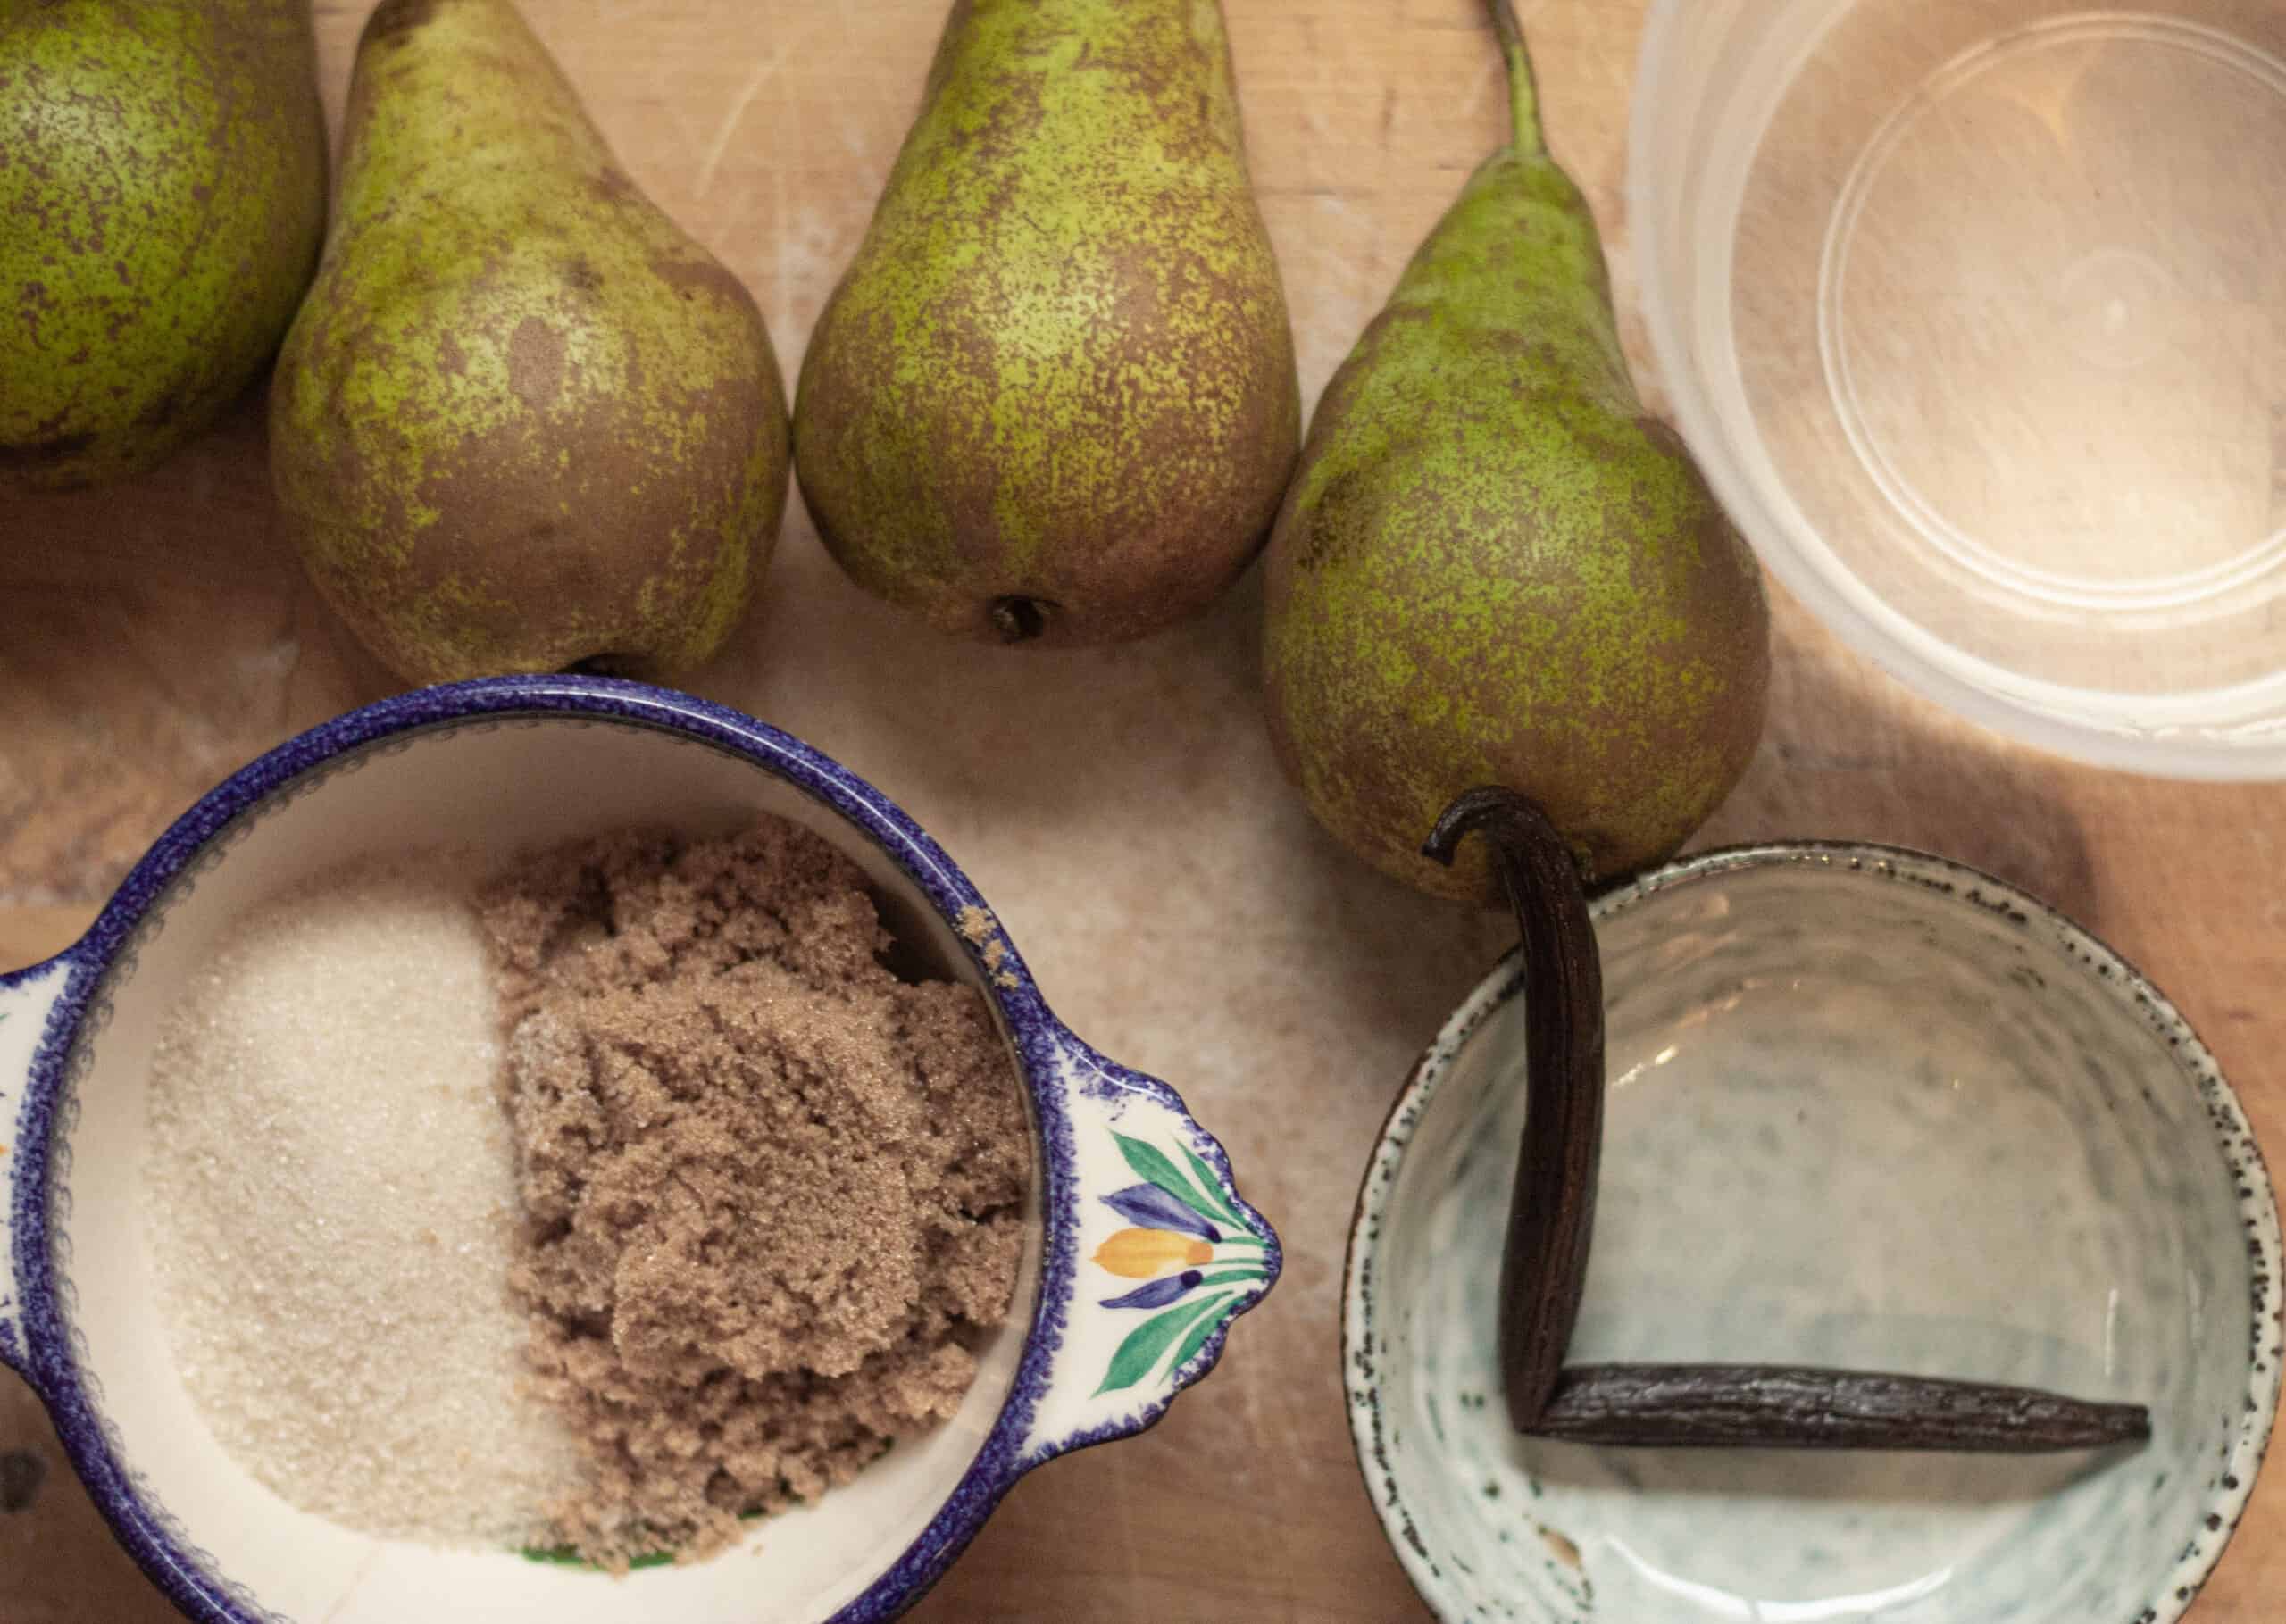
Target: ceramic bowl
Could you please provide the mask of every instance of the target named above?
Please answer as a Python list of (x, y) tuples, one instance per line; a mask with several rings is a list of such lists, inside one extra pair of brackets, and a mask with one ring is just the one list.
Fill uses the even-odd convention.
[(2051, 1457), (1618, 1450), (1516, 1438), (1506, 1423), (1493, 1311), (1522, 1112), (1523, 1007), (1514, 955), (1477, 988), (1424, 1055), (1390, 1115), (1364, 1179), (1347, 1265), (1343, 1366), (1355, 1443), (1371, 1495), (1406, 1573), (1441, 1620), (1529, 1624), (2165, 1624), (2180, 1617), (2218, 1557), (2248, 1500), (2275, 1413), (2281, 1368), (2279, 1222), (2271, 1188), (2240, 1106), (2188, 1025), (2145, 979), (2082, 929), (2007, 885), (1940, 860), (1876, 847), (1782, 845), (1683, 861), (1595, 903), (1607, 1007), (1608, 1117), (1592, 1262), (1573, 1360), (1815, 1364), (2010, 1383), (2151, 1407), (2148, 1445)]
[[(0, 1137), (6, 1141), (0, 1353), (45, 1399), (72, 1462), (123, 1545), (186, 1614), (213, 1624), (403, 1624), (410, 1619), (482, 1620), (487, 1624), (806, 1624), (889, 1619), (941, 1575), (1018, 1477), (1065, 1451), (1139, 1432), (1218, 1359), (1228, 1324), (1270, 1289), (1281, 1261), (1275, 1236), (1233, 1188), (1226, 1159), (1166, 1085), (1106, 1062), (1054, 1019), (989, 906), (936, 844), (880, 794), (805, 745), (739, 714), (663, 690), (600, 679), (506, 679), (421, 691), (348, 714), (266, 754), (198, 802), (136, 867), (85, 939), (51, 962), (0, 979)], [(981, 1372), (956, 1417), (815, 1503), (758, 1523), (738, 1546), (708, 1562), (640, 1570), (623, 1580), (518, 1555), (372, 1538), (293, 1509), (238, 1466), (212, 1437), (167, 1355), (140, 1196), (148, 1068), (157, 1022), (229, 919), (329, 865), (371, 852), (446, 843), (510, 851), (628, 823), (730, 827), (760, 810), (788, 816), (830, 839), (865, 868), (889, 925), (907, 945), (985, 993), (1018, 1061), (1030, 1106), (1036, 1172), (1016, 1315), (981, 1352)], [(1182, 1254), (1144, 1289), (1133, 1259)], [(1171, 1245), (1104, 1247), (1140, 1226)], [(1181, 1267), (1199, 1250), (1216, 1266)]]

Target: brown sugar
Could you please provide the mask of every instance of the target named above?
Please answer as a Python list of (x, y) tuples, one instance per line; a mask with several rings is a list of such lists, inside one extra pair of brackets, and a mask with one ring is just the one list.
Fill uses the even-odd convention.
[(815, 1497), (905, 1437), (952, 1415), (972, 1380), (980, 1334), (1006, 1320), (1020, 1257), (1030, 1151), (1025, 1113), (1011, 1059), (980, 995), (952, 982), (903, 983), (879, 962), (889, 945), (859, 869), (814, 834), (769, 818), (731, 837), (689, 841), (650, 832), (604, 837), (529, 857), (485, 891), (481, 913), (498, 955), (510, 1035), (505, 1079), (529, 1229), (511, 1284), (530, 1310), (536, 1383), (568, 1415), (588, 1458), (586, 1489), (546, 1509), (570, 1545), (609, 1567), (658, 1550), (700, 1555), (735, 1537), (741, 1516)]

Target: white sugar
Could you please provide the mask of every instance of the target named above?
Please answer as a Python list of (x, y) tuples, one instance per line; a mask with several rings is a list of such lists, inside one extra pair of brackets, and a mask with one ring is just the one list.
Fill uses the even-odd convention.
[(494, 1084), (500, 1056), (496, 995), (465, 864), (433, 854), (341, 870), (253, 911), (232, 926), (165, 1021), (151, 1085), (147, 1216), (173, 1353), (195, 1400), (232, 1456), (295, 1505), (371, 1533), (453, 1542), (520, 1543), (543, 1536), (542, 1506), (580, 1482), (578, 1448), (555, 1413), (521, 1390), (526, 1324), (506, 1293), (518, 1220), (513, 1138)]

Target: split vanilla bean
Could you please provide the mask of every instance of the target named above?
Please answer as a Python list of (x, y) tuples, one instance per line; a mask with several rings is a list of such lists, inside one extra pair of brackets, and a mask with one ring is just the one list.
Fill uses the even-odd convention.
[(1449, 866), (1462, 840), (1472, 832), (1485, 835), (1519, 925), (1524, 987), (1526, 1110), (1499, 1284), (1499, 1347), (1508, 1413), (1518, 1430), (1531, 1429), (1548, 1405), (1578, 1318), (1587, 1272), (1599, 1168), (1605, 1086), (1604, 1003), (1599, 955), (1578, 868), (1567, 845), (1537, 804), (1505, 790), (1481, 787), (1462, 796), (1446, 811), (1423, 847), (1423, 854)]
[(1973, 1382), (1792, 1367), (1605, 1364), (1566, 1367), (1550, 1404), (1530, 1430), (1536, 1436), (1599, 1445), (1674, 1447), (1782, 1448), (2037, 1453), (2101, 1447), (2149, 1437), (2149, 1413), (2140, 1405), (2082, 1402), (2033, 1389)]
[(1722, 1364), (1563, 1364), (1577, 1321), (1588, 1272), (1603, 1127), (1605, 1043), (1600, 962), (1580, 871), (1562, 836), (1532, 802), (1501, 788), (1478, 788), (1455, 801), (1422, 849), (1448, 866), (1466, 835), (1485, 836), (1518, 920), (1524, 983), (1526, 1113), (1502, 1262), (1497, 1335), (1510, 1423), (1520, 1433), (1609, 1446), (1805, 1449), (2038, 1453), (2102, 1447), (2148, 1438), (2151, 1419), (2144, 1406), (2080, 1401), (2045, 1391), (1968, 1381), (1796, 1367)]

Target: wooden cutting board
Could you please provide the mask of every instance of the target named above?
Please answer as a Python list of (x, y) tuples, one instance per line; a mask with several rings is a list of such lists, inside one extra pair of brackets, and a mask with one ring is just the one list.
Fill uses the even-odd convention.
[[(1063, 1016), (1106, 1053), (1172, 1079), (1231, 1149), (1243, 1183), (1285, 1234), (1291, 1261), (1279, 1292), (1236, 1330), (1225, 1364), (1144, 1438), (1071, 1458), (1024, 1483), (916, 1618), (1143, 1624), (1386, 1624), (1426, 1617), (1388, 1553), (1352, 1464), (1336, 1363), (1338, 1275), (1354, 1187), (1385, 1107), (1417, 1049), (1506, 943), (1497, 920), (1413, 898), (1364, 871), (1319, 837), (1278, 778), (1258, 718), (1254, 580), (1201, 623), (1133, 650), (1042, 656), (945, 646), (914, 636), (834, 571), (796, 504), (761, 612), (692, 687), (800, 733), (879, 783), (939, 837), (995, 903)], [(332, 624), (274, 537), (256, 403), (144, 481), (105, 492), (0, 504), (0, 964), (30, 962), (71, 940), (144, 845), (196, 795), (263, 748), (392, 686)], [(1927, 847), (1991, 870), (2077, 914), (2167, 987), (2217, 1051), (2274, 1156), (2286, 1147), (2286, 789), (2183, 786), (2074, 769), (1961, 726), (1874, 673), (1781, 597), (1773, 713), (1756, 766), (1700, 844), (1780, 836), (1861, 837)], [(528, 0), (528, 9), (638, 179), (755, 288), (788, 371), (864, 225), (911, 115), (945, 0)], [(1229, 0), (1256, 176), (1289, 282), (1308, 398), (1317, 392), (1469, 171), (1500, 138), (1505, 98), (1474, 0)], [(27, 1507), (0, 1506), (0, 1624), (157, 1624), (172, 1616), (109, 1542), (21, 1386), (0, 1376), (0, 1446), (46, 1466)], [(1632, 354), (1656, 401), (1637, 320), (1622, 192), (1626, 113), (1642, 0), (1540, 0), (1526, 5), (1555, 144), (1602, 217)], [(2269, 1475), (2194, 1624), (2258, 1624), (2286, 1593), (2286, 1492)], [(320, 3), (325, 80), (337, 118), (364, 4)]]

